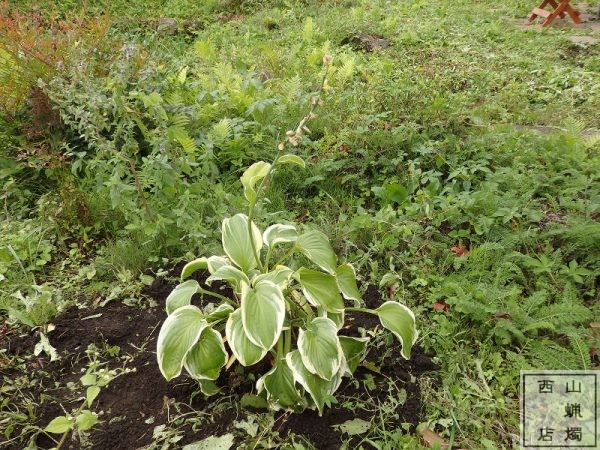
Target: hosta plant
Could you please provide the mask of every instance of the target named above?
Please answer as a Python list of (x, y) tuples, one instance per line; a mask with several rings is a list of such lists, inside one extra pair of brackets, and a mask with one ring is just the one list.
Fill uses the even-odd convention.
[[(237, 360), (242, 366), (251, 366), (266, 358), (272, 363), (270, 369), (257, 380), (257, 389), (273, 409), (283, 408), (296, 411), (316, 407), (320, 415), (342, 382), (342, 377), (353, 373), (362, 359), (368, 339), (338, 335), (347, 311), (360, 311), (377, 315), (382, 325), (399, 339), (402, 357), (409, 358), (411, 349), (417, 337), (414, 314), (406, 306), (394, 301), (387, 301), (374, 310), (357, 307), (346, 307), (344, 300), (360, 304), (361, 297), (352, 265), (339, 263), (326, 235), (314, 229), (300, 229), (296, 225), (277, 223), (260, 230), (253, 220), (253, 214), (270, 178), (281, 164), (294, 164), (304, 168), (304, 161), (296, 155), (285, 153), (289, 146), (297, 146), (304, 133), (310, 132), (306, 126), (320, 102), (320, 94), (325, 82), (324, 77), (321, 89), (311, 100), (310, 112), (279, 146), (278, 154), (272, 163), (261, 161), (250, 166), (241, 177), (249, 212), (224, 219), (222, 223), (222, 242), (224, 254), (196, 259), (185, 266), (181, 274), (181, 282), (166, 299), (167, 318), (161, 328), (157, 344), (157, 359), (163, 375), (168, 381), (180, 375), (183, 369), (199, 382), (203, 392), (208, 395), (219, 390), (214, 383), (223, 368), (228, 368)], [(207, 290), (189, 276), (201, 269), (208, 270), (207, 286), (216, 281), (226, 282), (232, 287), (233, 295), (228, 297)], [(193, 295), (197, 293), (217, 299), (218, 305), (211, 303), (203, 309), (191, 304)], [(329, 58), (324, 58), (326, 70), (330, 63)]]

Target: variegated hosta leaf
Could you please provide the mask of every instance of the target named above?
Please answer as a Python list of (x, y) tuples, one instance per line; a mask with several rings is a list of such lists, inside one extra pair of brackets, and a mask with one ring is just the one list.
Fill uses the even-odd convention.
[(226, 365), (228, 358), (220, 333), (209, 327), (204, 329), (197, 343), (192, 347), (187, 356), (185, 362), (185, 368), (193, 378), (198, 379), (214, 380), (218, 378), (221, 368)]
[(207, 265), (208, 269), (211, 274), (215, 273), (217, 270), (223, 266), (230, 265), (230, 262), (225, 258), (226, 257), (213, 255), (207, 259)]
[(270, 281), (279, 286), (283, 290), (288, 286), (289, 280), (293, 272), (290, 268), (285, 266), (279, 265), (272, 270), (265, 274), (261, 274), (255, 277), (252, 281), (254, 285), (261, 281)]
[(345, 311), (343, 310), (339, 312), (332, 312), (326, 311), (326, 317), (327, 317), (333, 321), (336, 325), (337, 329), (339, 330), (344, 326), (345, 320)]
[(338, 290), (338, 287), (334, 276), (325, 273), (304, 268), (300, 268), (293, 276), (300, 284), (304, 295), (313, 306), (318, 306), (322, 307), (329, 312), (341, 312), (344, 308), (343, 300)]
[(350, 264), (345, 264), (340, 266), (336, 270), (336, 281), (341, 292), (346, 299), (360, 301), (361, 297), (360, 293), (358, 289), (354, 267)]
[(224, 265), (215, 271), (212, 275), (207, 278), (206, 283), (207, 285), (211, 285), (213, 281), (218, 280), (224, 280), (228, 282), (233, 288), (236, 293), (241, 293), (241, 283), (251, 284), (246, 274), (237, 268), (231, 265)]
[(199, 308), (192, 305), (177, 308), (172, 314), (167, 317), (160, 330), (157, 342), (157, 358), (160, 370), (164, 377), (168, 381), (180, 375), (185, 359), (191, 348), (195, 345), (204, 329), (208, 324)]
[(330, 319), (323, 317), (317, 317), (306, 326), (306, 330), (300, 329), (297, 344), (304, 365), (310, 372), (319, 376), (327, 380), (331, 380), (333, 376), (337, 374), (342, 363), (343, 353), (337, 334), (337, 328), (334, 322)]
[(257, 266), (254, 251), (259, 254), (262, 247), (262, 236), (257, 226), (252, 223), (252, 236), (249, 235), (248, 224), (248, 217), (243, 214), (237, 214), (232, 217), (223, 220), (222, 227), (222, 243), (225, 251), (230, 260), (238, 266), (243, 272), (248, 273)]
[(281, 333), (285, 317), (285, 303), (281, 289), (275, 284), (269, 281), (261, 281), (253, 287), (243, 284), (242, 288), (241, 303), (242, 323), (247, 336), (254, 344), (268, 351), (275, 345)]
[(256, 183), (263, 179), (268, 173), (272, 165), (263, 161), (259, 161), (249, 166), (240, 178), (244, 188), (244, 194), (246, 198), (250, 203), (254, 203), (256, 201), (257, 195), (255, 188)]
[(321, 232), (316, 230), (312, 230), (299, 236), (296, 242), (297, 246), (301, 251), (307, 257), (314, 263), (324, 270), (331, 274), (335, 274), (337, 263), (337, 258), (326, 235)]
[(359, 338), (344, 336), (339, 336), (339, 340), (344, 353), (347, 366), (347, 370), (350, 375), (352, 375), (364, 357), (366, 346), (369, 340), (368, 338)]
[(249, 340), (243, 327), (241, 312), (239, 308), (229, 315), (226, 325), (226, 335), (229, 346), (238, 361), (244, 366), (250, 366), (261, 360), (266, 355), (267, 351), (256, 345), (251, 341)]
[(295, 409), (303, 403), (303, 399), (295, 386), (294, 376), (285, 359), (278, 361), (275, 367), (257, 381), (257, 390), (260, 394), (263, 388), (267, 391), (267, 401), (273, 406), (277, 408), (288, 408)]
[(305, 168), (305, 162), (303, 159), (296, 155), (290, 154), (284, 154), (286, 155), (282, 155), (278, 160), (278, 163), (287, 164), (294, 164), (299, 166), (303, 168)]
[[(219, 320), (227, 319), (234, 310), (233, 306), (229, 305), (230, 304), (223, 303), (211, 312), (206, 315), (206, 319), (207, 321), (211, 322)], [(206, 314), (206, 308), (204, 313)]]
[(401, 355), (406, 359), (410, 359), (411, 349), (418, 337), (418, 332), (416, 328), (415, 317), (412, 311), (406, 306), (394, 301), (387, 301), (376, 310), (382, 325), (389, 330), (400, 340), (401, 346)]
[(294, 376), (294, 380), (301, 385), (309, 394), (313, 400), (321, 416), (325, 403), (333, 394), (338, 388), (342, 379), (342, 369), (330, 380), (325, 380), (307, 370), (302, 361), (302, 358), (298, 350), (294, 350), (286, 355), (286, 360)]
[(199, 285), (197, 281), (193, 280), (188, 280), (176, 286), (166, 299), (166, 308), (167, 314), (171, 314), (180, 307), (190, 305), (192, 296), (198, 291)]
[(283, 243), (295, 242), (298, 238), (298, 234), (295, 227), (292, 225), (279, 224), (275, 224), (270, 226), (264, 231), (263, 236), (263, 240), (265, 244), (270, 247), (274, 246), (278, 244)]
[(190, 262), (186, 264), (182, 270), (181, 275), (181, 281), (185, 280), (195, 272), (202, 269), (206, 270), (208, 267), (208, 259), (204, 257), (201, 257)]

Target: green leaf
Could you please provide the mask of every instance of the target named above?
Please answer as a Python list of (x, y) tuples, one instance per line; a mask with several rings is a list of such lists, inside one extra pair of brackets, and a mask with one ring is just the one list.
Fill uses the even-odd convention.
[(293, 272), (290, 268), (282, 265), (279, 265), (269, 272), (265, 274), (261, 274), (257, 276), (253, 279), (253, 284), (255, 285), (261, 281), (270, 281), (279, 286), (283, 290), (287, 287), (290, 277)]
[(326, 235), (316, 230), (312, 230), (298, 237), (296, 244), (303, 254), (307, 257), (314, 263), (324, 270), (331, 274), (335, 274), (337, 263), (337, 258), (332, 248)]
[(260, 393), (264, 387), (267, 393), (267, 399), (270, 404), (278, 407), (295, 409), (303, 404), (302, 397), (296, 388), (293, 374), (285, 359), (278, 361), (275, 367), (258, 380), (257, 385), (257, 391)]
[(80, 431), (86, 431), (90, 429), (97, 423), (98, 423), (98, 419), (96, 415), (89, 410), (83, 410), (77, 415), (76, 420), (76, 425)]
[(225, 257), (213, 255), (207, 259), (207, 265), (208, 269), (211, 274), (215, 273), (219, 268), (223, 266), (230, 265), (230, 263)]
[(274, 346), (278, 339), (282, 329), (285, 316), (285, 303), (281, 289), (276, 285), (269, 281), (261, 281), (252, 288), (247, 285), (242, 285), (241, 306), (241, 310), (243, 327), (248, 339), (263, 349), (268, 351)]
[(218, 378), (221, 368), (225, 366), (228, 360), (228, 356), (222, 341), (221, 334), (211, 328), (205, 328), (202, 333), (197, 343), (192, 347), (187, 356), (185, 362), (185, 368), (194, 379), (203, 379), (214, 380)]
[(242, 397), (240, 401), (242, 407), (247, 408), (268, 409), (268, 404), (264, 397), (255, 394), (251, 394), (246, 393)]
[(189, 444), (185, 445), (182, 450), (229, 450), (234, 444), (234, 435), (230, 433), (220, 436), (210, 436), (202, 440)]
[(220, 390), (220, 388), (215, 384), (213, 380), (199, 379), (201, 380), (197, 380), (198, 383), (200, 387), (202, 393), (207, 396), (211, 396), (217, 394)]
[(262, 246), (262, 237), (260, 232), (256, 225), (252, 224), (252, 238), (250, 238), (248, 231), (248, 217), (243, 214), (238, 214), (228, 219), (223, 219), (222, 230), (222, 243), (226, 253), (233, 263), (240, 267), (243, 272), (247, 273), (258, 265), (254, 255), (254, 250), (259, 254)]
[(303, 387), (309, 394), (313, 400), (321, 417), (325, 403), (338, 388), (342, 380), (341, 371), (329, 381), (321, 378), (308, 371), (302, 362), (302, 358), (298, 350), (294, 350), (286, 355), (286, 361), (294, 376), (295, 381), (303, 386)]
[(225, 303), (220, 305), (213, 311), (206, 316), (206, 320), (210, 322), (220, 320), (227, 319), (234, 310), (233, 306)]
[(84, 374), (80, 379), (82, 386), (89, 386), (94, 385), (97, 383), (97, 379), (96, 375), (92, 374)]
[(334, 312), (326, 311), (326, 317), (327, 317), (333, 321), (336, 325), (337, 329), (339, 330), (344, 326), (345, 320), (345, 312), (346, 311), (342, 310), (339, 312)]
[(208, 325), (200, 309), (192, 305), (179, 308), (169, 315), (163, 324), (159, 333), (157, 344), (157, 358), (160, 370), (164, 377), (168, 381), (180, 375), (186, 356), (192, 347), (196, 344), (202, 332)]
[(409, 359), (412, 346), (416, 341), (419, 334), (416, 328), (415, 317), (411, 310), (406, 306), (394, 301), (387, 301), (376, 310), (382, 325), (393, 333), (400, 340), (402, 347), (401, 354), (405, 359)]
[(89, 386), (86, 391), (86, 402), (89, 408), (90, 407), (91, 407), (93, 402), (97, 397), (102, 389), (98, 386)]
[(202, 269), (206, 270), (208, 267), (208, 261), (206, 257), (201, 257), (190, 262), (186, 264), (183, 268), (181, 272), (180, 280), (183, 281), (190, 276), (195, 272)]
[(13, 318), (29, 327), (34, 328), (36, 325), (30, 318), (26, 313), (17, 309), (12, 307), (8, 307), (7, 310), (11, 319)]
[(278, 163), (287, 164), (295, 164), (303, 168), (305, 168), (305, 162), (303, 159), (296, 155), (290, 154), (285, 154), (278, 159)]
[(338, 372), (342, 363), (343, 352), (338, 339), (336, 325), (332, 320), (324, 317), (317, 317), (306, 326), (306, 330), (300, 328), (297, 343), (298, 347), (304, 366), (312, 373), (317, 375), (326, 380), (331, 380)]
[(261, 360), (266, 355), (267, 351), (256, 345), (249, 340), (243, 327), (241, 313), (241, 309), (236, 309), (229, 317), (226, 324), (226, 335), (229, 346), (238, 361), (244, 366), (250, 366)]
[(293, 276), (300, 284), (303, 292), (310, 303), (314, 306), (318, 306), (323, 307), (326, 311), (336, 313), (341, 312), (344, 308), (343, 300), (338, 290), (338, 287), (334, 276), (325, 273), (304, 268), (300, 268)]
[(345, 298), (350, 300), (361, 301), (361, 296), (357, 286), (355, 271), (354, 267), (350, 264), (345, 264), (340, 266), (336, 270), (336, 281), (341, 292)]
[(255, 202), (257, 197), (257, 194), (254, 188), (257, 182), (264, 178), (268, 173), (272, 165), (263, 161), (259, 161), (251, 165), (243, 174), (240, 178), (244, 188), (244, 194), (246, 198), (251, 204)]
[(206, 284), (210, 286), (214, 280), (225, 280), (232, 286), (236, 293), (241, 293), (241, 283), (243, 282), (247, 284), (251, 284), (249, 280), (245, 273), (233, 266), (229, 265), (225, 265), (220, 267), (210, 276), (206, 279)]
[(295, 242), (298, 238), (298, 234), (296, 228), (292, 225), (279, 224), (275, 224), (270, 226), (264, 231), (263, 236), (263, 240), (265, 244), (270, 247), (274, 246), (278, 244), (283, 243)]
[(65, 416), (60, 416), (55, 418), (45, 427), (44, 431), (55, 434), (62, 434), (68, 431), (73, 429), (74, 422), (74, 418), (69, 418)]
[(346, 434), (350, 436), (355, 435), (360, 435), (365, 433), (371, 428), (371, 423), (359, 418), (354, 418), (356, 419), (349, 420), (337, 426), (341, 432)]
[(199, 283), (195, 280), (188, 280), (176, 286), (166, 299), (166, 310), (168, 315), (172, 314), (177, 309), (183, 306), (190, 305), (192, 296), (199, 290)]
[(344, 336), (339, 336), (340, 344), (343, 350), (347, 366), (348, 373), (352, 375), (362, 360), (363, 359), (367, 344), (369, 340), (368, 338), (359, 338)]

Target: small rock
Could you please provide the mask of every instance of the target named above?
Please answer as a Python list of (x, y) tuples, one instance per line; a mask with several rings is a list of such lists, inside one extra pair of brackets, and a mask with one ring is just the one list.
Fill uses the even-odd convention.
[(343, 45), (349, 44), (358, 49), (369, 52), (373, 52), (373, 51), (387, 48), (390, 46), (390, 42), (382, 37), (362, 32), (355, 35), (346, 38), (340, 43)]
[(584, 45), (593, 45), (599, 42), (599, 40), (590, 36), (569, 36), (569, 41), (575, 44)]
[(177, 32), (178, 26), (177, 20), (168, 17), (164, 17), (159, 19), (157, 29), (158, 32), (166, 34), (174, 34)]
[(259, 78), (263, 83), (274, 78), (273, 74), (270, 72), (266, 70), (262, 71), (261, 70), (258, 74)]

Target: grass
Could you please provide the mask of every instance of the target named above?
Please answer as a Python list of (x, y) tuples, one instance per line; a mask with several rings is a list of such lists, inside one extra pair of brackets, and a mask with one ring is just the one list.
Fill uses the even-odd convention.
[[(326, 104), (311, 127), (311, 139), (298, 152), (311, 162), (306, 171), (288, 170), (276, 176), (260, 219), (265, 223), (294, 218), (313, 223), (331, 237), (337, 251), (356, 266), (363, 285), (372, 284), (414, 308), (422, 334), (419, 344), (436, 354), (440, 367), (436, 383), (424, 379), (422, 423), (458, 448), (511, 448), (518, 433), (518, 378), (520, 369), (588, 369), (596, 364), (589, 355), (598, 342), (587, 326), (598, 317), (599, 213), (600, 46), (572, 44), (567, 38), (578, 34), (600, 38), (597, 28), (574, 28), (567, 24), (542, 29), (521, 24), (533, 5), (523, 1), (396, 2), (343, 0), (326, 2), (191, 2), (171, 0), (86, 5), (90, 16), (109, 10), (114, 20), (107, 38), (120, 44), (135, 43), (146, 50), (144, 63), (157, 68), (146, 88), (164, 94), (176, 91), (173, 79), (186, 66), (189, 70), (180, 92), (221, 91), (211, 104), (190, 96), (184, 109), (192, 118), (186, 129), (192, 136), (196, 125), (212, 133), (214, 155), (216, 167), (200, 190), (220, 186), (203, 205), (190, 201), (169, 216), (170, 202), (160, 213), (170, 220), (159, 240), (144, 236), (144, 230), (125, 228), (135, 206), (112, 202), (96, 192), (97, 183), (89, 173), (78, 173), (75, 187), (93, 198), (93, 226), (86, 230), (71, 219), (50, 228), (39, 198), (61, 212), (71, 196), (59, 195), (51, 173), (29, 168), (1, 175), (3, 197), (14, 202), (5, 208), (0, 243), (0, 306), (14, 323), (15, 292), (47, 283), (63, 296), (97, 282), (90, 290), (128, 292), (126, 286), (151, 267), (209, 252), (203, 249), (218, 247), (214, 233), (221, 216), (240, 206), (238, 175), (247, 162), (272, 157), (281, 132), (293, 125), (304, 111), (306, 97), (317, 82), (323, 54), (335, 55)], [(18, 1), (21, 9), (63, 14), (86, 3), (63, 0), (59, 2)], [(414, 438), (385, 429), (385, 417), (375, 436), (385, 448), (417, 445)], [(390, 46), (371, 52), (360, 49), (352, 38), (362, 32), (382, 37)], [(27, 147), (16, 126), (6, 132), (16, 143), (0, 150), (0, 158), (16, 159), (14, 149)], [(216, 124), (224, 118), (249, 122), (218, 140)], [(160, 17), (176, 17), (179, 31), (171, 35), (155, 32)], [(71, 129), (60, 137), (74, 152), (88, 150)], [(180, 218), (186, 209), (200, 212), (194, 226)], [(80, 106), (93, 97), (82, 84)], [(116, 76), (103, 74), (97, 84), (102, 88)], [(70, 278), (60, 273), (65, 264), (78, 276)], [(38, 230), (35, 240), (23, 238), (28, 230)], [(452, 250), (453, 246), (467, 250), (462, 257)], [(248, 89), (250, 78), (264, 81)], [(18, 186), (36, 187), (20, 195)], [(153, 132), (159, 137), (165, 133), (160, 125)], [(103, 217), (113, 225), (100, 226)], [(96, 263), (99, 275), (90, 275)], [(10, 248), (20, 256), (18, 265)]]

